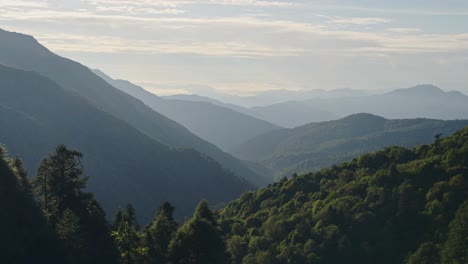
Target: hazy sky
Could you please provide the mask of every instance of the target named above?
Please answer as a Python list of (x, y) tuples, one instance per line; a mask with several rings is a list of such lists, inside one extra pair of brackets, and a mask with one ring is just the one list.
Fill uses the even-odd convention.
[(52, 51), (108, 73), (112, 77), (130, 80), (160, 94), (187, 92), (206, 93), (213, 89), (233, 94), (248, 94), (271, 89), (328, 89), (349, 87), (359, 89), (381, 89), (407, 87), (422, 83), (431, 83), (447, 90), (455, 89), (468, 91), (468, 0), (273, 0), (37, 0), (0, 0), (0, 28), (31, 34)]

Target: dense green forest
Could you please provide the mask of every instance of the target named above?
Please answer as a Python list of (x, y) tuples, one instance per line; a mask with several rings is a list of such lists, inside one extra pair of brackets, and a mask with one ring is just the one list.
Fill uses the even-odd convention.
[(0, 166), (1, 244), (0, 257), (8, 263), (228, 263), (435, 263), (468, 264), (468, 137), (468, 127), (445, 139), (437, 135), (433, 144), (410, 149), (392, 147), (370, 154), (363, 155), (349, 162), (313, 173), (286, 178), (259, 191), (245, 193), (237, 200), (218, 211), (211, 210), (204, 199), (200, 202), (192, 217), (180, 223), (172, 217), (176, 208), (166, 202), (160, 206), (154, 218), (148, 225), (141, 227), (136, 218), (137, 213), (131, 204), (114, 215), (112, 222), (108, 223), (104, 212), (92, 194), (85, 191), (87, 179), (81, 160), (83, 154), (60, 144), (52, 154), (43, 159), (34, 178), (28, 179), (20, 159), (7, 157), (5, 149), (1, 150)]
[(227, 247), (234, 263), (424, 263), (443, 263), (464, 264), (468, 262), (468, 127), (443, 140), (437, 135), (434, 144), (421, 146), (411, 150), (399, 147), (389, 147), (381, 151), (361, 156), (349, 162), (306, 175), (294, 176), (290, 180), (284, 179), (256, 192), (248, 192), (221, 211), (220, 223), (227, 240)]

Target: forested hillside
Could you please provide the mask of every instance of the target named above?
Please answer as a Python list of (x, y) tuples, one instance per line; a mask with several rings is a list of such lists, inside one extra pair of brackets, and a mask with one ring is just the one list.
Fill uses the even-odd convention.
[(439, 263), (462, 264), (468, 261), (468, 127), (445, 139), (440, 139), (438, 134), (433, 145), (425, 145), (410, 149), (399, 147), (390, 147), (374, 153), (363, 155), (349, 162), (319, 171), (282, 180), (256, 192), (248, 192), (221, 211), (220, 223), (227, 240), (227, 249), (235, 263), (425, 263)]
[(62, 259), (61, 253), (57, 247), (58, 243), (53, 234), (52, 230), (48, 227), (39, 207), (35, 202), (28, 183), (27, 176), (23, 167), (20, 159), (12, 159), (8, 158), (5, 148), (0, 148), (0, 235), (0, 258), (2, 263), (60, 263)]
[(72, 148), (78, 149), (84, 153), (83, 161), (89, 174), (95, 176), (90, 179), (89, 188), (111, 215), (117, 208), (131, 202), (139, 211), (140, 220), (149, 221), (153, 214), (156, 206), (167, 200), (171, 200), (178, 208), (178, 217), (190, 215), (200, 199), (205, 198), (214, 203), (226, 202), (237, 197), (243, 192), (255, 187), (243, 179), (226, 170), (211, 158), (190, 149), (173, 149), (154, 140), (121, 120), (95, 107), (86, 100), (38, 74), (0, 66), (0, 144), (5, 144), (13, 155), (20, 155), (32, 176), (42, 159), (58, 144), (66, 144)]
[(295, 173), (312, 172), (342, 162), (347, 161), (363, 153), (378, 150), (388, 146), (395, 145), (406, 147), (411, 147), (432, 142), (434, 136), (439, 133), (444, 136), (448, 136), (460, 129), (468, 125), (468, 120), (451, 120), (411, 119), (391, 120), (369, 114), (355, 114), (339, 120), (317, 123), (313, 123), (293, 129), (285, 129), (270, 132), (250, 140), (236, 148), (232, 153), (240, 158), (258, 162), (276, 172), (276, 177), (289, 176)]
[(237, 176), (255, 180), (258, 175), (244, 165), (241, 161), (222, 151), (214, 145), (201, 139), (190, 132), (186, 128), (161, 114), (156, 112), (139, 100), (115, 88), (93, 73), (86, 67), (74, 61), (58, 56), (50, 51), (31, 36), (0, 30), (0, 63), (13, 68), (36, 72), (56, 83), (63, 88), (78, 95), (96, 108), (108, 113), (121, 120), (155, 140), (170, 147), (185, 148), (192, 148), (212, 158), (218, 162), (225, 168), (234, 172)]
[(173, 217), (175, 209), (169, 202), (163, 203), (151, 223), (142, 228), (137, 221), (138, 211), (130, 204), (115, 214), (112, 223), (107, 223), (104, 212), (91, 193), (84, 191), (88, 180), (81, 162), (82, 154), (61, 145), (42, 161), (33, 180), (28, 180), (20, 159), (8, 159), (3, 149), (0, 161), (0, 202), (2, 206), (2, 234), (0, 241), (2, 248), (2, 259), (10, 263), (139, 263), (147, 264), (158, 263), (216, 264), (229, 263), (354, 263), (465, 264), (468, 256), (468, 127), (443, 140), (438, 135), (433, 144), (410, 149), (391, 147), (318, 172), (286, 178), (259, 191), (247, 192), (218, 212), (210, 210), (206, 201), (202, 200), (191, 218), (180, 224)]

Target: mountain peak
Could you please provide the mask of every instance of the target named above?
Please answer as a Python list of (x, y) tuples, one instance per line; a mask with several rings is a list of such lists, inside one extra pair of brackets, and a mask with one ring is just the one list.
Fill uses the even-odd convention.
[(377, 121), (387, 120), (384, 118), (383, 117), (368, 113), (356, 113), (343, 118), (341, 120), (353, 121), (362, 120), (373, 120)]
[(44, 54), (44, 52), (49, 52), (49, 50), (39, 43), (33, 36), (15, 32), (7, 31), (0, 28), (0, 50), (8, 52), (11, 56), (11, 52), (19, 51), (20, 49), (23, 53), (26, 48), (32, 52), (37, 52), (40, 54)]
[(431, 84), (425, 84), (421, 85), (417, 85), (413, 87), (400, 89), (397, 89), (389, 93), (391, 94), (395, 94), (414, 95), (439, 95), (445, 93), (443, 90), (438, 87)]

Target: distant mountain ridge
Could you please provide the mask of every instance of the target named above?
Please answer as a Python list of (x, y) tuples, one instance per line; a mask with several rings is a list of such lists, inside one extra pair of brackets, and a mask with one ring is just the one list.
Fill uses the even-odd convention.
[[(363, 113), (369, 113), (392, 119), (413, 118), (447, 119), (447, 120), (464, 119), (468, 119), (468, 96), (458, 91), (445, 91), (433, 85), (426, 84), (412, 87), (393, 90), (389, 92), (372, 94), (356, 93), (349, 95), (345, 93), (340, 93), (340, 90), (334, 91), (326, 91), (325, 95), (309, 99), (305, 96), (295, 101), (291, 101), (286, 97), (280, 102), (264, 106), (260, 103), (256, 106), (249, 108), (241, 108), (237, 110), (256, 117), (284, 127), (292, 128), (313, 122), (317, 122), (335, 120), (352, 114)], [(190, 95), (180, 96), (178, 97), (184, 100), (208, 100), (208, 99)], [(276, 90), (271, 93), (279, 93)]]
[(337, 120), (317, 123), (313, 123), (292, 129), (285, 129), (271, 132), (257, 137), (241, 145), (232, 152), (240, 158), (259, 162), (265, 166), (277, 172), (277, 176), (287, 176), (291, 174), (317, 170), (341, 162), (354, 158), (360, 154), (392, 145), (410, 147), (432, 142), (436, 134), (441, 133), (445, 136), (449, 136), (456, 131), (468, 125), (468, 120), (458, 120), (448, 121), (425, 119), (409, 119), (391, 120), (370, 114), (356, 114)]
[(255, 187), (244, 179), (236, 176), (223, 168), (214, 160), (191, 149), (174, 149), (160, 143), (118, 118), (95, 107), (87, 100), (73, 92), (64, 89), (50, 80), (36, 73), (19, 70), (0, 65), (0, 144), (5, 144), (11, 154), (21, 156), (28, 170), (32, 176), (40, 161), (59, 144), (67, 144), (70, 148), (79, 149), (84, 155), (83, 163), (86, 173), (92, 176), (88, 185), (111, 216), (118, 207), (122, 207), (131, 202), (140, 212), (140, 219), (146, 222), (153, 218), (155, 205), (168, 200), (177, 205), (179, 217), (190, 215), (199, 199), (206, 198), (216, 203), (225, 202), (236, 197), (241, 193)]
[(213, 103), (209, 102), (178, 100), (170, 100), (159, 97), (147, 91), (143, 88), (124, 80), (114, 80), (100, 71), (94, 71), (104, 80), (115, 87), (139, 99), (154, 110), (172, 119), (188, 128), (191, 132), (208, 141), (215, 144), (225, 150), (229, 150), (233, 147), (254, 137), (281, 128), (270, 123)]
[(191, 148), (211, 157), (225, 167), (241, 177), (254, 179), (259, 176), (247, 167), (239, 160), (222, 151), (214, 145), (199, 138), (189, 131), (185, 127), (154, 111), (139, 100), (112, 86), (93, 73), (86, 67), (74, 61), (56, 55), (37, 42), (32, 36), (0, 30), (0, 63), (15, 68), (37, 72), (55, 82), (64, 88), (86, 99), (96, 107), (123, 120), (155, 140), (172, 147)]

